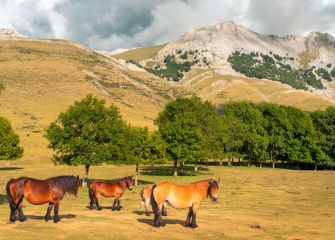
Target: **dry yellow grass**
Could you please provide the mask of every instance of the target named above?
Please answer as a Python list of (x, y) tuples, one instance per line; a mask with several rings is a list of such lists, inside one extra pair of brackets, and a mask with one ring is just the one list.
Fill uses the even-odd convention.
[(326, 108), (329, 106), (334, 106), (333, 102), (329, 101), (318, 95), (308, 92), (296, 90), (286, 85), (276, 82), (268, 80), (253, 79), (244, 77), (225, 75), (220, 75), (211, 70), (207, 71), (203, 70), (192, 70), (181, 83), (184, 86), (196, 93), (204, 99), (209, 100), (216, 104), (220, 104), (233, 101), (271, 102), (279, 104), (294, 106), (309, 111)]
[[(0, 162), (0, 239), (24, 239), (28, 240), (45, 239), (138, 239), (277, 239), (334, 239), (335, 235), (334, 225), (335, 221), (335, 184), (333, 180), (335, 176), (335, 172), (325, 171), (303, 171), (275, 169), (236, 167), (210, 167), (210, 171), (201, 171), (199, 176), (171, 177), (171, 168), (164, 171), (159, 168), (142, 168), (140, 180), (150, 183), (168, 180), (179, 183), (188, 183), (212, 177), (221, 177), (219, 202), (212, 204), (208, 199), (203, 202), (198, 213), (198, 221), (199, 227), (195, 229), (186, 228), (182, 225), (186, 217), (187, 210), (176, 210), (168, 207), (169, 216), (165, 218), (167, 223), (166, 227), (162, 229), (153, 228), (153, 217), (138, 215), (140, 199), (139, 194), (142, 185), (138, 186), (132, 192), (126, 191), (121, 203), (124, 208), (119, 212), (113, 212), (109, 209), (91, 211), (87, 209), (88, 203), (87, 189), (80, 189), (79, 197), (66, 196), (61, 203), (60, 214), (62, 221), (56, 225), (51, 221), (47, 223), (43, 220), (47, 205), (34, 206), (24, 201), (24, 212), (30, 219), (24, 223), (10, 224), (8, 220), (9, 209), (5, 199), (5, 182), (10, 178), (24, 175), (42, 178), (63, 174), (82, 174), (83, 167), (53, 166), (50, 161), (50, 152), (45, 151), (41, 144), (34, 155), (27, 155), (10, 165), (11, 169), (4, 168), (4, 163)], [(104, 166), (92, 167), (90, 174), (91, 179), (111, 179), (131, 174), (136, 170), (134, 166)], [(101, 199), (102, 206), (110, 207), (113, 199)]]
[(305, 68), (308, 68), (309, 67), (309, 63), (315, 59), (317, 58), (318, 54), (318, 52), (316, 51), (307, 51), (303, 52), (298, 55), (299, 59), (299, 63)]
[(134, 49), (118, 54), (117, 54), (112, 57), (119, 59), (130, 60), (134, 60), (135, 62), (139, 62), (142, 60), (153, 58), (166, 44), (161, 44), (163, 45), (159, 45), (150, 47), (138, 48)]

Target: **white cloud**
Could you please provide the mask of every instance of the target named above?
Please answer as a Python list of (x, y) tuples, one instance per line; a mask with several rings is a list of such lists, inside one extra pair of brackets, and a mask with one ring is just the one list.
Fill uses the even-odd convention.
[(310, 0), (214, 0), (207, 1), (201, 0), (143, 0), (139, 1), (131, 0), (101, 0), (97, 1), (85, 0), (0, 0), (0, 26), (13, 27), (22, 33), (30, 36), (67, 38), (82, 42), (90, 47), (104, 50), (158, 44), (172, 40), (193, 27), (212, 25), (225, 20), (233, 20), (240, 24), (265, 34), (301, 34), (305, 35), (312, 31), (320, 31), (335, 34), (335, 0), (322, 0), (318, 1)]

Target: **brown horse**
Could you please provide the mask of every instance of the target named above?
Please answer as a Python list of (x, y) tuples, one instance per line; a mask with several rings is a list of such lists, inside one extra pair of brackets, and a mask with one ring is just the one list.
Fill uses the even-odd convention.
[(151, 196), (151, 203), (153, 211), (155, 215), (154, 222), (155, 227), (161, 227), (165, 226), (161, 216), (161, 212), (164, 202), (168, 202), (171, 206), (178, 209), (190, 208), (185, 222), (185, 226), (189, 226), (193, 228), (197, 227), (196, 220), (196, 215), (200, 204), (205, 198), (209, 196), (214, 203), (218, 198), (219, 180), (208, 179), (187, 185), (179, 185), (167, 182), (163, 182), (153, 186)]
[[(148, 208), (150, 203), (150, 198), (152, 190), (152, 186), (147, 186), (143, 188), (140, 193), (141, 200), (140, 209), (140, 213), (143, 214), (144, 207), (147, 216), (151, 216), (150, 215)], [(166, 206), (166, 202), (165, 201), (162, 207), (162, 216), (167, 216)]]
[(10, 209), (10, 221), (14, 223), (17, 219), (16, 215), (18, 212), (19, 220), (23, 222), (28, 219), (24, 214), (22, 210), (22, 205), (23, 197), (32, 204), (37, 205), (41, 205), (47, 203), (49, 203), (45, 217), (46, 221), (50, 220), (50, 214), (53, 207), (54, 207), (54, 223), (61, 221), (58, 214), (60, 202), (63, 198), (66, 193), (69, 193), (77, 196), (80, 183), (79, 176), (57, 176), (59, 177), (54, 177), (43, 180), (33, 179), (35, 178), (22, 177), (15, 179), (10, 179), (7, 183), (6, 187), (7, 195), (8, 200)]
[(112, 211), (119, 210), (117, 211), (121, 210), (120, 199), (124, 193), (126, 189), (132, 190), (133, 186), (133, 176), (129, 176), (121, 179), (113, 180), (112, 182), (108, 182), (101, 180), (97, 180), (90, 183), (89, 187), (90, 209), (93, 209), (95, 204), (98, 210), (102, 209), (99, 204), (98, 200), (98, 196), (101, 195), (108, 198), (110, 197), (114, 197), (114, 202), (112, 207)]

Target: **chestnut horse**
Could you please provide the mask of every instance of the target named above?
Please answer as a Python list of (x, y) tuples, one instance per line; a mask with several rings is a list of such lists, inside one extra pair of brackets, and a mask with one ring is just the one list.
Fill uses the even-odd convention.
[(181, 209), (190, 208), (185, 222), (185, 226), (194, 228), (197, 227), (196, 220), (196, 215), (200, 204), (206, 197), (210, 197), (213, 202), (218, 199), (219, 180), (208, 179), (187, 185), (179, 185), (167, 182), (163, 182), (153, 186), (151, 196), (151, 203), (153, 211), (155, 215), (154, 220), (154, 225), (157, 227), (161, 227), (165, 226), (161, 216), (161, 212), (164, 202), (168, 202), (171, 206), (177, 209)]
[(57, 176), (59, 177), (54, 177), (43, 180), (33, 179), (35, 178), (22, 177), (15, 179), (10, 179), (7, 183), (6, 188), (7, 194), (7, 198), (9, 203), (10, 211), (10, 221), (14, 223), (17, 219), (16, 215), (18, 212), (19, 220), (23, 222), (28, 219), (24, 214), (22, 210), (22, 202), (24, 197), (30, 204), (39, 205), (49, 203), (45, 217), (46, 221), (50, 220), (50, 214), (54, 206), (54, 222), (57, 223), (60, 219), (58, 214), (60, 202), (63, 198), (66, 193), (72, 194), (77, 196), (80, 183), (79, 176)]
[[(143, 188), (140, 193), (141, 200), (140, 209), (140, 213), (143, 214), (144, 207), (147, 216), (150, 216), (148, 209), (150, 203), (150, 199), (152, 188), (152, 186), (147, 186)], [(162, 216), (167, 216), (166, 206), (166, 202), (165, 201), (162, 207)]]
[(98, 200), (98, 196), (101, 195), (108, 198), (110, 197), (114, 197), (114, 202), (112, 207), (112, 211), (119, 210), (117, 211), (121, 210), (120, 199), (124, 193), (126, 189), (132, 190), (133, 186), (133, 176), (130, 176), (115, 180), (108, 182), (101, 180), (97, 180), (90, 183), (89, 188), (90, 207), (88, 208), (93, 209), (95, 204), (97, 208), (99, 210), (101, 210), (102, 209), (99, 204)]

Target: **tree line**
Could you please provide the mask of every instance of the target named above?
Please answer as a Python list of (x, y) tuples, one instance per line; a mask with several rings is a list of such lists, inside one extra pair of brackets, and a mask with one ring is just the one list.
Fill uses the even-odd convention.
[[(200, 164), (215, 160), (221, 163), (224, 159), (228, 159), (228, 166), (235, 160), (249, 165), (253, 164), (261, 166), (270, 161), (274, 168), (279, 161), (298, 167), (306, 166), (333, 168), (335, 164), (335, 107), (309, 113), (296, 108), (269, 103), (232, 102), (217, 107), (208, 101), (204, 101), (197, 97), (187, 98), (178, 98), (168, 103), (163, 110), (155, 120), (158, 130), (150, 131), (145, 127), (135, 127), (128, 124), (123, 120), (117, 108), (113, 105), (107, 106), (104, 100), (100, 100), (89, 95), (71, 106), (49, 125), (46, 131), (46, 136), (50, 143), (49, 147), (54, 150), (53, 160), (54, 164), (81, 165), (85, 166), (84, 179), (84, 186), (87, 180), (90, 167), (105, 163), (110, 164), (135, 165), (137, 182), (140, 165), (148, 165), (163, 164), (172, 159), (174, 167), (174, 175), (183, 174), (185, 164), (193, 163), (195, 172)], [(19, 139), (6, 119), (0, 118), (0, 159), (15, 159), (22, 155), (23, 150), (19, 145)]]

